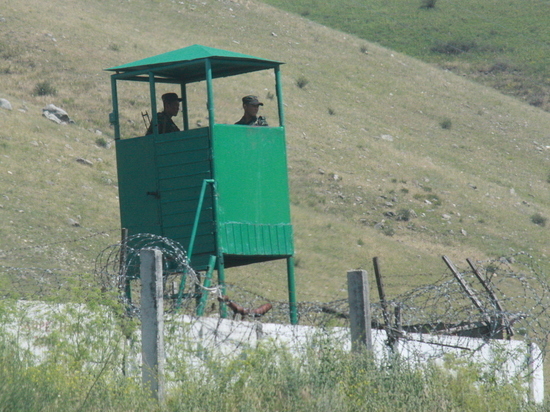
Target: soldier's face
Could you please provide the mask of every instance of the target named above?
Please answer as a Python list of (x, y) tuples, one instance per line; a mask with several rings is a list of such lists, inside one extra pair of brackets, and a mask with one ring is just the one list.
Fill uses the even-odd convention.
[(172, 101), (174, 102), (169, 102), (165, 103), (165, 113), (169, 115), (170, 116), (175, 116), (178, 114), (180, 106), (180, 103), (177, 101)]
[(258, 105), (247, 104), (243, 105), (245, 113), (251, 117), (255, 117), (257, 114), (259, 110), (259, 105)]

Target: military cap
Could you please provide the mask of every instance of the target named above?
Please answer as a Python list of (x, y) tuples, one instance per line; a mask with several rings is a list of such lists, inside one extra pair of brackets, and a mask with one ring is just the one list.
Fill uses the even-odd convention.
[(162, 95), (162, 98), (163, 102), (170, 103), (176, 101), (181, 102), (182, 100), (182, 99), (177, 97), (179, 96), (175, 93), (166, 93)]
[(262, 105), (264, 104), (259, 101), (257, 96), (251, 95), (249, 95), (242, 98), (242, 100), (243, 104), (252, 105), (259, 105), (264, 106)]

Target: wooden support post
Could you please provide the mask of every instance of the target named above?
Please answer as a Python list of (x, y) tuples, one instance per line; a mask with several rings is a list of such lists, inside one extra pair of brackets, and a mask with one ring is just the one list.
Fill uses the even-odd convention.
[(350, 322), (352, 351), (357, 352), (365, 350), (372, 352), (373, 347), (372, 344), (371, 318), (369, 292), (367, 272), (364, 270), (347, 271), (348, 291), (348, 298), (350, 310)]
[(377, 257), (373, 257), (373, 263), (378, 290), (379, 294), (380, 302), (382, 309), (384, 321), (385, 325), (384, 326), (386, 332), (387, 338), (387, 343), (391, 348), (395, 342), (396, 337), (392, 330), (390, 318), (390, 315), (388, 311), (384, 288), (382, 278), (379, 262)]
[(442, 258), (449, 268), (463, 289), (469, 297), (472, 302), (478, 309), (488, 323), (490, 324), (491, 321), (486, 312), (481, 302), (473, 291), (469, 286), (464, 280), (459, 272), (454, 265), (447, 256), (442, 256)]
[(141, 249), (140, 254), (140, 274), (142, 283), (141, 298), (142, 365), (142, 381), (144, 386), (149, 388), (161, 405), (164, 403), (164, 360), (163, 299), (163, 287), (162, 252), (157, 249)]
[(465, 281), (462, 276), (447, 256), (441, 256), (451, 271), (473, 303), (479, 310), (485, 321), (489, 330), (490, 337), (498, 339), (502, 339), (503, 335), (502, 328), (495, 328), (493, 323), (493, 319), (488, 315), (481, 302), (478, 298), (474, 292)]
[(513, 329), (508, 320), (503, 308), (495, 294), (488, 284), (482, 277), (475, 265), (470, 259), (466, 259), (472, 270), (474, 274), (482, 285), (488, 294), (492, 302), (498, 310), (500, 312), (498, 321), (500, 329), (505, 328), (509, 339), (514, 335)]

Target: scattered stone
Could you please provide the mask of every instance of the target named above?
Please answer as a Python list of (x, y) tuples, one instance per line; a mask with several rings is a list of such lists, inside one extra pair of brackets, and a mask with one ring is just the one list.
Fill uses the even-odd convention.
[(75, 227), (80, 227), (80, 223), (76, 220), (71, 218), (67, 218), (69, 219), (67, 220), (69, 225)]
[(76, 159), (77, 162), (88, 166), (93, 166), (93, 163), (89, 160), (82, 158), (80, 158), (80, 157)]
[(443, 214), (442, 217), (442, 219), (446, 220), (450, 220), (451, 218), (451, 216), (447, 214)]
[(6, 99), (2, 98), (0, 98), (0, 108), (8, 110), (12, 110), (12, 106), (10, 102)]
[(67, 112), (60, 108), (59, 108), (52, 104), (50, 104), (41, 110), (44, 117), (59, 124), (63, 124), (74, 123), (74, 121), (68, 116)]
[(380, 136), (381, 139), (386, 141), (393, 142), (394, 139), (393, 136), (385, 134)]
[(460, 231), (463, 236), (467, 236), (467, 232), (463, 229), (460, 230), (462, 231)]
[(57, 41), (53, 34), (49, 33), (46, 33), (45, 36), (50, 38), (53, 42), (57, 42)]

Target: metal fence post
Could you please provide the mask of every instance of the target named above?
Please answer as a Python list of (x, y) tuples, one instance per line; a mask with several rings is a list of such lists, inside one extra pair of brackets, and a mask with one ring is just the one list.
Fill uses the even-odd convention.
[(142, 381), (144, 386), (149, 388), (160, 404), (164, 404), (164, 340), (163, 311), (162, 252), (157, 249), (141, 249), (140, 254), (140, 273), (142, 285), (141, 294), (141, 321), (142, 343)]
[(350, 310), (350, 322), (352, 351), (357, 352), (365, 350), (369, 351), (373, 351), (372, 341), (370, 303), (367, 272), (364, 270), (347, 271), (348, 289), (348, 298)]

